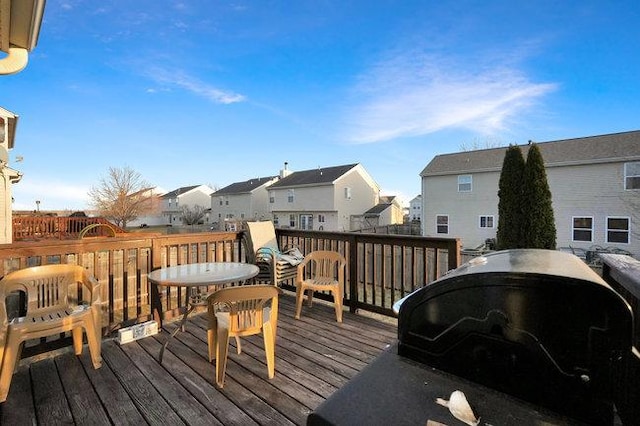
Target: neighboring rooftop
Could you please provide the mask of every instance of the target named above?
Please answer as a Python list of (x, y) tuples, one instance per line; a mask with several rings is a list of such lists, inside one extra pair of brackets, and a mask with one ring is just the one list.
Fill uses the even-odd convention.
[(324, 184), (330, 184), (358, 165), (357, 163), (353, 164), (314, 169), (294, 172), (271, 185), (270, 188), (282, 188), (296, 186)]
[(277, 178), (277, 176), (269, 176), (265, 177), (259, 177), (250, 179), (246, 181), (233, 183), (213, 193), (212, 196), (249, 193), (259, 187), (272, 180)]
[(162, 198), (174, 198), (191, 190), (201, 185), (195, 185), (191, 186), (181, 187), (172, 191), (162, 195)]
[[(540, 148), (546, 167), (612, 162), (640, 159), (640, 130), (627, 132), (578, 138), (544, 142), (534, 142)], [(456, 174), (462, 172), (476, 172), (501, 170), (507, 147), (496, 148), (461, 152), (439, 155), (433, 158), (420, 175), (425, 176), (447, 174)], [(525, 158), (528, 152), (529, 144), (520, 145)]]

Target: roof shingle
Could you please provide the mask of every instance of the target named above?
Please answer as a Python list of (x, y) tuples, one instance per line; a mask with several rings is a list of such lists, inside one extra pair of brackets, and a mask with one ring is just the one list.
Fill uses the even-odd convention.
[[(546, 167), (636, 160), (640, 159), (640, 131), (632, 131), (619, 133), (545, 142), (536, 142), (543, 156)], [(496, 148), (437, 155), (423, 170), (419, 175), (423, 176), (431, 176), (472, 172), (495, 171), (501, 169), (507, 147)], [(520, 145), (526, 159), (529, 145)]]
[(327, 184), (331, 183), (358, 165), (357, 162), (356, 164), (352, 164), (301, 171), (294, 172), (288, 176), (281, 179), (277, 182), (270, 186), (270, 188), (283, 188), (306, 185)]

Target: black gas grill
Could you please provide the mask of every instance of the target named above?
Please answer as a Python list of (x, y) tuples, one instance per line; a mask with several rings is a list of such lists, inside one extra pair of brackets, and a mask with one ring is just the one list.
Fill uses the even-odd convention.
[(398, 303), (398, 342), (319, 407), (308, 419), (308, 424), (359, 424), (365, 418), (369, 424), (424, 424), (429, 419), (452, 425), (451, 418), (433, 403), (436, 397), (447, 397), (453, 390), (463, 390), (485, 424), (586, 424), (609, 425), (614, 422), (614, 379), (619, 360), (631, 350), (633, 320), (629, 305), (582, 261), (573, 255), (556, 251), (523, 249), (498, 252), (477, 258), (408, 296)]

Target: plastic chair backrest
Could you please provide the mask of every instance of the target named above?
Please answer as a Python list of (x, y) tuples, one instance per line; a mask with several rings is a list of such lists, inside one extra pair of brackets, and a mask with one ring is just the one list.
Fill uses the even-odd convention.
[[(7, 274), (2, 280), (0, 287), (0, 320), (5, 326), (8, 320), (6, 314), (6, 296), (13, 292), (20, 291), (25, 293), (27, 300), (27, 311), (26, 315), (31, 317), (61, 310), (66, 308), (78, 302), (74, 296), (78, 283), (83, 283), (89, 286), (91, 282), (83, 279), (84, 270), (82, 266), (67, 264), (57, 264), (26, 268)], [(88, 289), (92, 291), (93, 287)]]
[(207, 299), (210, 310), (215, 309), (213, 305), (220, 304), (225, 305), (229, 312), (229, 331), (231, 335), (246, 335), (259, 333), (264, 321), (263, 314), (263, 310), (267, 302), (271, 301), (271, 321), (277, 320), (277, 298), (281, 291), (279, 288), (269, 285), (244, 285), (246, 286), (229, 287), (221, 289), (209, 295)]

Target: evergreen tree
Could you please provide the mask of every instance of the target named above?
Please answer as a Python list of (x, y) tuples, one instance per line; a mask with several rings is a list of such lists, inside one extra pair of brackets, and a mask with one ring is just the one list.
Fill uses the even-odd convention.
[(524, 172), (524, 180), (523, 191), (524, 226), (522, 229), (527, 230), (523, 234), (525, 243), (524, 246), (528, 248), (556, 249), (556, 232), (551, 192), (548, 183), (543, 158), (537, 144), (532, 144), (528, 152), (526, 164)]
[(510, 145), (506, 151), (500, 177), (498, 195), (499, 199), (498, 210), (497, 247), (500, 250), (524, 247), (523, 234), (523, 213), (522, 209), (523, 203), (523, 178), (525, 166), (525, 162), (520, 147), (516, 145)]

